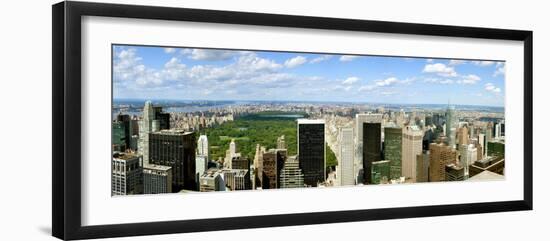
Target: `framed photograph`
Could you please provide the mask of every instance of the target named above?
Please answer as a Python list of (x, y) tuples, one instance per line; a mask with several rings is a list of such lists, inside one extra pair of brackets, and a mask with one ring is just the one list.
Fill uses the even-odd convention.
[(161, 7), (78, 2), (67, 1), (53, 5), (53, 230), (53, 235), (62, 240), (207, 231), (509, 211), (532, 210), (532, 32), (528, 31), (284, 15)]

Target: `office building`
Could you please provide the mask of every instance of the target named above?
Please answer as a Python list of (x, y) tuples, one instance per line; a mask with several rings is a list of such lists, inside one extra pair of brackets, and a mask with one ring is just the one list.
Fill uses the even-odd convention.
[(232, 158), (231, 163), (231, 169), (244, 169), (249, 170), (250, 168), (250, 161), (248, 158), (240, 156), (236, 156)]
[(416, 163), (417, 155), (422, 154), (422, 149), (423, 131), (417, 126), (406, 126), (403, 131), (402, 140), (402, 176), (404, 176), (406, 180), (409, 180), (416, 183), (416, 170), (417, 172)]
[(504, 142), (498, 141), (490, 141), (489, 143), (488, 141), (487, 151), (487, 155), (490, 156), (499, 156), (504, 157), (505, 155), (505, 146)]
[(287, 149), (286, 143), (285, 140), (285, 135), (283, 135), (277, 138), (277, 149)]
[(372, 184), (372, 174), (371, 176), (372, 168), (372, 163), (377, 162), (381, 160), (381, 123), (363, 123), (363, 152), (363, 158), (364, 184)]
[(206, 156), (202, 155), (197, 155), (196, 157), (195, 172), (200, 175), (199, 176), (203, 174), (208, 168), (208, 159)]
[(162, 130), (149, 134), (149, 144), (150, 164), (162, 165), (172, 167), (173, 188), (175, 192), (182, 189), (191, 190), (196, 190), (197, 185), (196, 182), (196, 147), (197, 143), (195, 133), (176, 130)]
[[(364, 157), (363, 150), (364, 152), (364, 142), (363, 144), (364, 139), (363, 134), (364, 134), (363, 125), (365, 123), (377, 123), (381, 125), (383, 117), (383, 114), (367, 113), (360, 114), (356, 114), (355, 119), (356, 128), (355, 129), (355, 144), (356, 152), (354, 168), (355, 175), (359, 177), (357, 181), (360, 183), (365, 183), (365, 176), (368, 176), (370, 180), (370, 170), (367, 172), (363, 171), (364, 165), (363, 157)], [(398, 113), (398, 117), (404, 118), (404, 113)], [(359, 175), (359, 172), (362, 172), (362, 175)], [(400, 121), (398, 119), (398, 126)], [(401, 122), (403, 121), (401, 118)]]
[[(326, 177), (325, 170), (325, 124), (324, 120), (320, 120), (298, 119), (297, 122), (298, 127), (297, 130), (298, 148), (297, 148), (300, 166), (304, 174), (304, 182), (306, 185), (316, 187), (318, 183), (323, 183)], [(265, 168), (265, 162), (264, 164), (264, 170)]]
[[(448, 105), (445, 115), (445, 132), (446, 136), (450, 138), (451, 134), (451, 129), (455, 127), (455, 113), (454, 115), (455, 110), (454, 106), (452, 106)], [(451, 144), (450, 146), (452, 146)]]
[(296, 156), (289, 156), (285, 162), (283, 167), (279, 176), (279, 188), (297, 188), (304, 187), (304, 175), (301, 170), (299, 166), (299, 162)]
[(172, 193), (172, 171), (170, 166), (166, 166), (150, 164), (143, 167), (143, 176), (144, 194)]
[(286, 150), (271, 149), (263, 154), (262, 169), (263, 167), (262, 182), (262, 189), (275, 189), (279, 187), (278, 182), (280, 170), (282, 169), (286, 158)]
[(462, 181), (467, 179), (467, 176), (465, 176), (464, 166), (458, 165), (457, 165), (453, 163), (450, 164), (445, 165), (445, 181)]
[(153, 130), (153, 124), (155, 115), (151, 101), (146, 101), (144, 106), (142, 118), (139, 122), (139, 130), (138, 149), (138, 153), (143, 156), (143, 165), (149, 164), (149, 135)]
[(390, 179), (390, 161), (388, 160), (382, 160), (380, 161), (372, 162), (371, 181), (372, 184), (381, 184), (388, 183)]
[(155, 106), (153, 107), (154, 115), (154, 119), (159, 121), (159, 130), (165, 130), (170, 129), (170, 114), (168, 113), (164, 113), (161, 106)]
[(141, 174), (142, 176), (141, 156), (136, 154), (119, 152), (114, 152), (112, 157), (111, 176), (111, 195), (123, 195), (138, 194), (142, 193), (142, 189)]
[(197, 142), (197, 155), (203, 156), (206, 157), (207, 160), (209, 160), (209, 148), (208, 139), (206, 135), (200, 135)]
[(399, 179), (402, 175), (402, 143), (403, 137), (402, 128), (384, 127), (384, 159), (389, 160), (390, 162), (390, 179)]
[(465, 127), (460, 127), (458, 130), (458, 146), (465, 145), (469, 144), (469, 141), (468, 128), (464, 126)]
[(353, 132), (353, 128), (349, 127), (340, 128), (339, 136), (340, 142), (340, 154), (339, 152), (340, 159), (338, 165), (338, 171), (337, 176), (340, 181), (340, 185), (355, 185), (354, 160), (354, 147)]
[(432, 182), (445, 181), (445, 167), (447, 164), (456, 163), (456, 151), (452, 148), (441, 143), (437, 144), (433, 142), (430, 146), (430, 153), (429, 157), (430, 161), (429, 168), (429, 181)]
[(199, 184), (200, 182), (199, 188), (200, 192), (222, 191), (226, 190), (224, 181), (220, 170), (215, 168), (210, 168), (203, 174), (199, 177)]
[(417, 183), (422, 182), (428, 182), (429, 178), (429, 152), (428, 152), (417, 155), (416, 160), (416, 181)]
[(115, 151), (121, 152), (125, 152), (127, 148), (125, 132), (124, 124), (123, 123), (118, 121), (114, 121), (113, 123), (112, 121), (112, 150)]

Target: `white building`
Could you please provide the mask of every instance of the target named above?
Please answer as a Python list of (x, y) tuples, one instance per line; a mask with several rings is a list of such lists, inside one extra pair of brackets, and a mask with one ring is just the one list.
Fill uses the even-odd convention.
[(208, 157), (204, 155), (197, 155), (196, 158), (196, 164), (195, 169), (197, 174), (202, 175), (208, 168)]
[(208, 139), (206, 135), (200, 135), (198, 139), (197, 146), (197, 155), (205, 156), (207, 159), (208, 161), (209, 155), (209, 148)]
[(353, 128), (349, 127), (344, 128), (340, 128), (339, 138), (340, 140), (340, 154), (339, 152), (340, 159), (338, 164), (337, 175), (339, 182), (341, 186), (348, 185), (355, 185), (354, 159), (354, 149), (353, 132)]
[(416, 182), (417, 177), (416, 176), (416, 161), (417, 155), (422, 154), (422, 147), (423, 131), (417, 126), (407, 126), (403, 129), (402, 142), (402, 174), (406, 179), (410, 179), (412, 182)]
[(154, 127), (158, 128), (158, 121), (154, 125), (154, 114), (153, 107), (151, 101), (146, 101), (144, 106), (142, 119), (139, 122), (139, 132), (138, 149), (138, 153), (143, 156), (143, 165), (149, 164), (149, 133), (154, 132)]

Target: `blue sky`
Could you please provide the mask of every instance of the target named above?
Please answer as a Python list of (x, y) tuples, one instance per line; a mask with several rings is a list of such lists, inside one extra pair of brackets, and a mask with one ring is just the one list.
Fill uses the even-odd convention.
[(339, 101), (416, 104), (445, 104), (449, 101), (453, 104), (504, 106), (504, 62), (490, 61), (368, 56), (355, 56), (335, 54), (318, 54), (283, 52), (223, 50), (184, 48), (172, 48), (116, 45), (113, 49), (113, 98), (204, 100), (281, 100), (304, 101)]

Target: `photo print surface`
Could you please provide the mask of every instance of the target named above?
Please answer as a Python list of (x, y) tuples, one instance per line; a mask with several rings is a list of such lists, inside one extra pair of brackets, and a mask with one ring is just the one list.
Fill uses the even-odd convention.
[(472, 60), (444, 58), (377, 56), (330, 53), (317, 53), (148, 46), (113, 44), (112, 49), (112, 143), (111, 195), (156, 194), (175, 193), (188, 194), (217, 191), (230, 191), (296, 188), (329, 188), (343, 186), (393, 185), (436, 182), (504, 180), (505, 140), (505, 62), (494, 60)]

